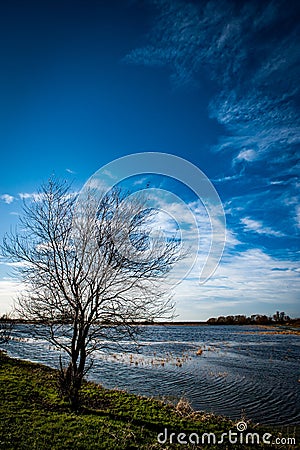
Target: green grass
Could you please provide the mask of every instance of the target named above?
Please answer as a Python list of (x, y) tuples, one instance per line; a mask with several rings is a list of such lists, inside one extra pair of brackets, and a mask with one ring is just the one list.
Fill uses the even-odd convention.
[[(171, 432), (189, 434), (196, 431), (200, 437), (204, 433), (215, 432), (219, 437), (223, 431), (235, 430), (235, 424), (226, 418), (196, 413), (185, 413), (173, 406), (154, 399), (129, 394), (123, 391), (105, 389), (95, 383), (85, 382), (82, 391), (82, 407), (79, 413), (71, 412), (68, 406), (60, 397), (57, 390), (57, 372), (49, 367), (10, 358), (3, 353), (0, 353), (0, 396), (1, 400), (0, 411), (0, 449), (10, 450), (25, 449), (52, 450), (129, 449), (214, 448), (226, 448), (219, 445), (200, 445), (199, 447), (168, 443), (164, 445), (157, 443), (157, 435), (166, 428)], [(247, 446), (243, 444), (228, 448), (257, 448), (257, 446)]]

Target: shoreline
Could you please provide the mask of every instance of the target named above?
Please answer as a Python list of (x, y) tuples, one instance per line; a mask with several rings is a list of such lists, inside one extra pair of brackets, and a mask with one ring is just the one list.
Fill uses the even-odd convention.
[[(263, 323), (247, 322), (249, 323), (243, 322), (230, 323), (222, 322), (209, 322), (210, 318), (208, 321), (171, 321), (149, 322), (146, 321), (142, 322), (133, 322), (129, 325), (144, 326), (210, 326), (208, 327), (217, 326), (215, 327), (224, 326), (246, 326), (269, 327), (287, 327), (300, 328), (300, 319), (295, 319), (289, 322), (280, 323), (274, 322)], [(14, 325), (22, 324), (23, 325), (48, 325), (43, 322), (39, 321), (34, 321), (18, 319), (0, 319), (0, 323), (11, 323)], [(99, 321), (99, 325), (104, 326), (113, 326), (117, 324), (111, 323), (100, 323)], [(55, 322), (58, 324), (63, 325), (63, 324), (70, 325), (70, 322)]]
[[(218, 436), (236, 429), (237, 422), (226, 417), (193, 410), (186, 399), (180, 399), (177, 404), (170, 404), (158, 399), (129, 393), (123, 390), (107, 389), (96, 383), (85, 381), (81, 392), (82, 404), (81, 410), (76, 413), (70, 411), (68, 405), (59, 396), (56, 390), (56, 382), (57, 370), (44, 365), (12, 358), (1, 351), (0, 356), (0, 387), (2, 402), (1, 407), (1, 443), (6, 450), (33, 447), (33, 442), (38, 444), (38, 448), (53, 450), (72, 448), (90, 449), (101, 448), (113, 449), (134, 448), (138, 449), (163, 448), (157, 445), (157, 435), (166, 429), (175, 432), (204, 433), (214, 433)], [(273, 434), (287, 433), (293, 426), (295, 435), (300, 432), (300, 424), (294, 426), (256, 425), (245, 419), (241, 418), (247, 425), (249, 432), (263, 433), (267, 431)], [(211, 445), (205, 446), (190, 448), (218, 448)], [(244, 445), (245, 449), (255, 447)], [(258, 448), (265, 448), (259, 444)]]

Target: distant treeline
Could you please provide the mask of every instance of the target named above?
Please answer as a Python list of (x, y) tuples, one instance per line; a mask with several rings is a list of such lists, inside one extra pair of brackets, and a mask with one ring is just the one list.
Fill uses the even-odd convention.
[(211, 325), (232, 325), (236, 324), (240, 325), (249, 324), (263, 325), (270, 324), (292, 324), (300, 320), (298, 319), (293, 319), (284, 313), (286, 312), (281, 312), (277, 311), (273, 316), (262, 315), (258, 314), (254, 314), (248, 317), (245, 315), (238, 315), (220, 316), (216, 318), (212, 318), (208, 319), (207, 323)]
[[(248, 317), (245, 315), (236, 315), (220, 316), (216, 318), (212, 317), (206, 321), (162, 321), (158, 322), (152, 321), (132, 322), (128, 322), (127, 325), (138, 326), (143, 325), (166, 325), (164, 326), (173, 325), (187, 326), (208, 325), (245, 325), (250, 324), (257, 325), (282, 324), (300, 326), (300, 318), (292, 318), (284, 313), (278, 311), (272, 316), (254, 314)], [(0, 318), (0, 333), (1, 331), (1, 324), (9, 323), (12, 324), (40, 324), (49, 325), (49, 323), (38, 321), (29, 321), (25, 319), (17, 318), (19, 319), (13, 318), (3, 314)], [(71, 325), (72, 321), (61, 316), (51, 323)], [(121, 325), (116, 323), (107, 321), (102, 322), (98, 321), (95, 325), (108, 326)]]

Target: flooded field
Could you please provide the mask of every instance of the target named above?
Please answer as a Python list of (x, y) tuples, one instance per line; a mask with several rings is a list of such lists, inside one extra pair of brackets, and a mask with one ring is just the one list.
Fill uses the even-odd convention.
[[(300, 335), (271, 333), (269, 328), (246, 326), (207, 326), (143, 326), (138, 349), (132, 342), (126, 341), (111, 345), (109, 350), (97, 351), (94, 364), (87, 377), (102, 384), (106, 387), (124, 389), (137, 394), (161, 397), (174, 402), (183, 396), (190, 401), (194, 409), (226, 415), (235, 420), (243, 415), (256, 422), (283, 425), (300, 423)], [(59, 353), (46, 341), (31, 337), (27, 325), (17, 325), (13, 333), (15, 339), (8, 344), (8, 353), (12, 356), (39, 362), (57, 367)]]

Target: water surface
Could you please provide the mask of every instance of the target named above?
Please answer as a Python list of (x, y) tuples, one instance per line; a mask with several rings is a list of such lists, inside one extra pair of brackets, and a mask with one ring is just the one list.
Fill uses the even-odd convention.
[[(294, 335), (258, 334), (265, 329), (248, 326), (205, 326), (148, 326), (142, 327), (139, 350), (131, 341), (121, 341), (121, 347), (114, 345), (110, 351), (104, 350), (95, 354), (95, 362), (87, 378), (102, 383), (105, 387), (125, 389), (130, 392), (150, 396), (163, 397), (176, 402), (181, 396), (187, 398), (195, 409), (226, 415), (233, 419), (239, 419), (243, 413), (248, 418), (260, 423), (283, 425), (300, 423), (300, 336)], [(47, 341), (30, 337), (27, 325), (17, 325), (14, 330), (14, 340), (8, 344), (8, 351), (11, 356), (27, 359), (57, 367), (59, 354)], [(203, 351), (201, 355), (196, 355), (200, 347)]]

